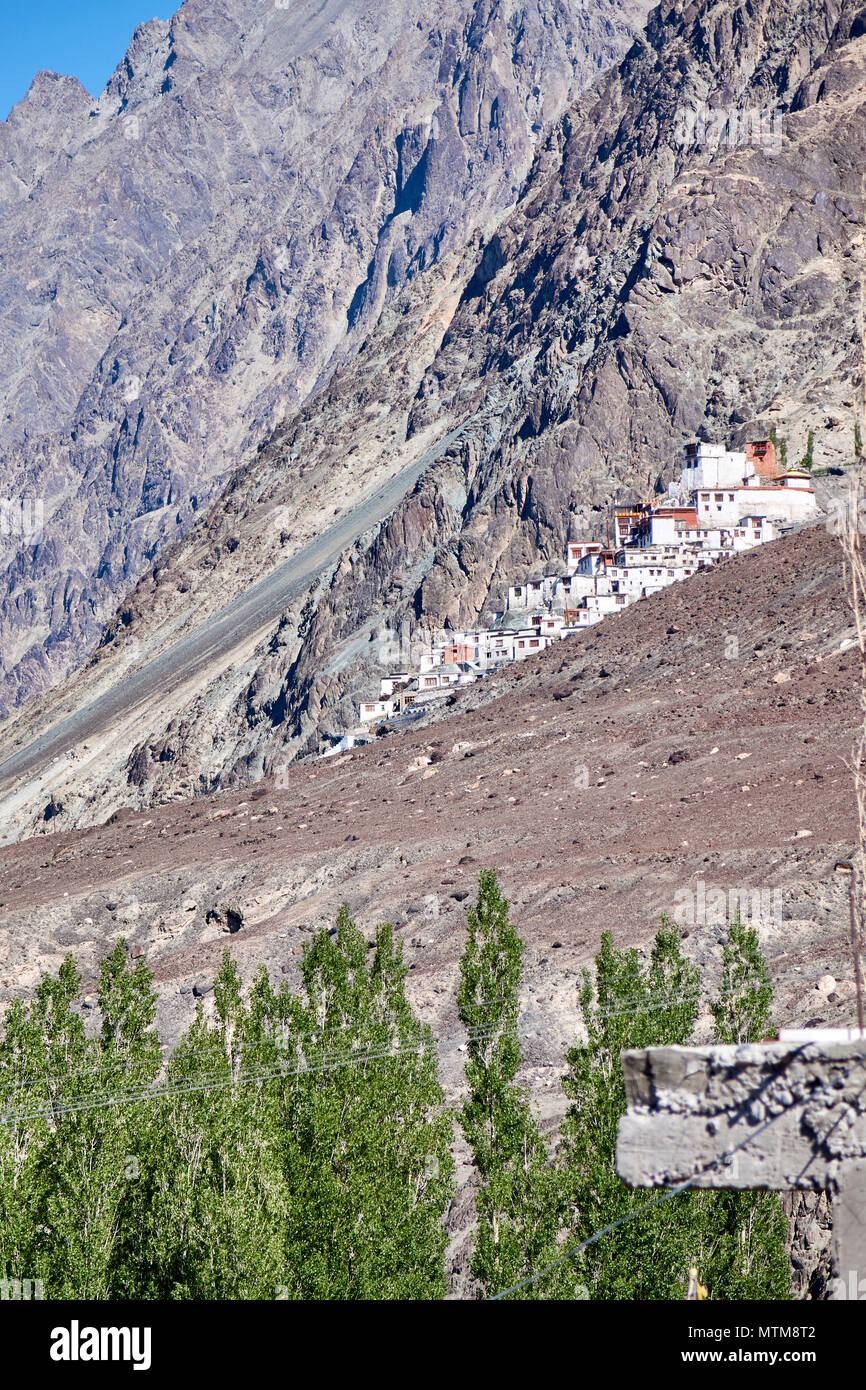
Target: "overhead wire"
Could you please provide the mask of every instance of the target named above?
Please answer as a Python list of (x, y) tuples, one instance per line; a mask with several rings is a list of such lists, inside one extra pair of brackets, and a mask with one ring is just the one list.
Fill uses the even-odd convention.
[[(422, 1039), (410, 1047), (379, 1044), (378, 1049), (364, 1048), (327, 1052), (312, 1065), (287, 1068), (283, 1061), (271, 1075), (294, 1075), (306, 1070), (328, 1070), (333, 1065), (357, 1064), (396, 1055), (400, 1052), (417, 1052), (426, 1041)], [(142, 1060), (125, 1058), (113, 1062), (53, 1075), (37, 1074), (4, 1082), (0, 1072), (0, 1094), (51, 1084), (85, 1080), (142, 1065)], [(592, 1009), (590, 1016), (593, 1020), (628, 1015), (646, 1010), (661, 1011), (695, 1002), (697, 991), (689, 990), (679, 995), (655, 994), (636, 994), (608, 1008)], [(518, 1036), (530, 1021), (542, 1019), (545, 1030), (561, 1035), (568, 1023), (560, 1018), (552, 1022), (546, 1009), (520, 1011), (515, 1028), (507, 1029), (497, 1024), (489, 1028), (480, 1027), (467, 1030), (467, 1043), (482, 1041), (490, 1037)], [(211, 1077), (215, 1085), (230, 1085), (242, 1080), (265, 1079), (265, 1073), (249, 1072), (234, 1078), (226, 1073), (226, 1067), (234, 1068), (239, 1056), (250, 1057), (261, 1051), (280, 1050), (277, 1039), (250, 1045), (246, 1044), (230, 1057), (226, 1054), (225, 1065), (209, 1073), (199, 1073), (199, 1084), (195, 1089), (207, 1089), (206, 1080)], [(139, 1100), (171, 1094), (174, 1087), (182, 1090), (180, 1083), (165, 1083), (131, 1095), (129, 1100)], [(37, 1111), (20, 1112), (19, 1117), (69, 1113), (63, 1104), (48, 1102)], [(320, 1030), (313, 1046), (323, 1039), (357, 1031), (356, 1025), (345, 1025), (332, 1029)], [(183, 1061), (214, 1055), (215, 1047), (183, 1051)], [(762, 976), (747, 976), (738, 983), (738, 993), (764, 981)], [(479, 1001), (475, 1008), (491, 1008), (503, 1002), (502, 996)], [(576, 1022), (586, 1024), (586, 1016), (581, 1008), (574, 1012)], [(70, 1108), (96, 1108), (96, 1100), (86, 1106), (82, 1097), (80, 1103)], [(109, 1098), (105, 1104), (119, 1103), (112, 1098), (123, 1093), (102, 1092)], [(434, 1037), (433, 1041), (443, 1044), (454, 1040)], [(800, 975), (788, 977), (800, 981)], [(535, 1034), (543, 1030), (534, 1027)]]

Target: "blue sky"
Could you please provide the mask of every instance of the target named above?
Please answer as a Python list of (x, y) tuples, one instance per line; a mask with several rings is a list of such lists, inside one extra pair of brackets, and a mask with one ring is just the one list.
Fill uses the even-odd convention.
[(6, 0), (0, 44), (0, 119), (6, 119), (11, 107), (25, 95), (36, 72), (45, 69), (77, 76), (92, 95), (97, 96), (126, 51), (135, 26), (154, 17), (167, 18), (179, 8), (179, 0)]

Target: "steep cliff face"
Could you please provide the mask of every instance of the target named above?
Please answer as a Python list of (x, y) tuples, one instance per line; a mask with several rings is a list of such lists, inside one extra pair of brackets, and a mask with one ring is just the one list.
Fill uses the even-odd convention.
[[(202, 621), (278, 564), (358, 492), (429, 456), (427, 471), (384, 525), (365, 535), (258, 639), (223, 648), (196, 686), (151, 704), (115, 742), (52, 774), (67, 824), (98, 819), (122, 804), (141, 805), (271, 774), (286, 760), (356, 723), (358, 700), (372, 698), (380, 671), (433, 628), (476, 622), (501, 600), (504, 586), (562, 552), (567, 539), (598, 533), (612, 499), (644, 490), (672, 469), (685, 433), (734, 440), (775, 426), (795, 462), (813, 429), (818, 463), (850, 461), (863, 379), (858, 320), (864, 252), (861, 151), (866, 143), (866, 11), (853, 0), (814, 6), (802, 0), (662, 5), (621, 63), (571, 109), (540, 150), (516, 210), (487, 238), (479, 237), (405, 288), (358, 352), (238, 473), (211, 512), (143, 579), (111, 624), (95, 664), (51, 699), (22, 713), (9, 732), (22, 744), (100, 689), (119, 683), (192, 621)], [(15, 802), (20, 832), (43, 816), (49, 782), (44, 778)]]
[(370, 330), (393, 295), (513, 204), (541, 133), (599, 71), (622, 54), (648, 7), (644, 0), (448, 0), (434, 15), (416, 0), (384, 0), (372, 10), (358, 0), (281, 5), (265, 0), (186, 0), (172, 21), (143, 24), (104, 93), (93, 103), (75, 81), (43, 73), (0, 131), (0, 496), (42, 498), (47, 520), (42, 544), (19, 547), (4, 538), (0, 557), (0, 710), (61, 677), (97, 644), (105, 617), (163, 545), (178, 538), (263, 436), (297, 407)]

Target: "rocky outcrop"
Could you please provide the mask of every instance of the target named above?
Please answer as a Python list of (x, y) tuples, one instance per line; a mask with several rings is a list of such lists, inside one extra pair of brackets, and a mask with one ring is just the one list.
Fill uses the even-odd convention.
[(834, 1275), (831, 1250), (832, 1240), (832, 1203), (827, 1192), (792, 1191), (782, 1194), (782, 1204), (789, 1221), (789, 1252), (792, 1269), (792, 1292), (798, 1299), (824, 1301), (829, 1297), (830, 1282)]
[(49, 685), (92, 652), (117, 602), (166, 545), (184, 534), (239, 464), (361, 342), (398, 291), (514, 203), (539, 138), (579, 91), (622, 52), (647, 10), (646, 0), (531, 0), (449, 0), (433, 14), (416, 0), (387, 0), (372, 11), (358, 0), (285, 6), (264, 0), (186, 0), (172, 21), (143, 24), (103, 94), (92, 102), (76, 82), (42, 73), (0, 131), (0, 495), (43, 499), (47, 521), (40, 544), (0, 539), (0, 711)]
[[(13, 110), (5, 122), (0, 122), (0, 207), (9, 208), (17, 201), (27, 201), (45, 171), (63, 155), (68, 155), (76, 143), (76, 136), (92, 105), (92, 100), (78, 79), (42, 70), (35, 78), (26, 96)], [(4, 419), (1, 428), (6, 429), (8, 421)]]

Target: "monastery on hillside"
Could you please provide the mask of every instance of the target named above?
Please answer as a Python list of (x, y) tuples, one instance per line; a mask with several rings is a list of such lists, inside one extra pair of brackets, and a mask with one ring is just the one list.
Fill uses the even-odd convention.
[(450, 633), (421, 652), (418, 671), (391, 672), (381, 680), (379, 700), (359, 706), (361, 724), (402, 714), (409, 707), (440, 698), (453, 688), (468, 684), (499, 665), (534, 655), (547, 646), (703, 568), (778, 537), (782, 527), (810, 520), (817, 512), (814, 487), (808, 471), (780, 468), (772, 440), (748, 443), (743, 451), (728, 451), (721, 445), (693, 442), (685, 445), (681, 474), (662, 498), (614, 508), (614, 544), (597, 541), (567, 542), (566, 574), (550, 575), (508, 588), (507, 606), (493, 628)]

